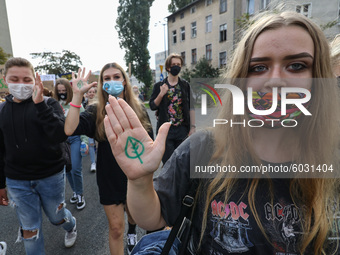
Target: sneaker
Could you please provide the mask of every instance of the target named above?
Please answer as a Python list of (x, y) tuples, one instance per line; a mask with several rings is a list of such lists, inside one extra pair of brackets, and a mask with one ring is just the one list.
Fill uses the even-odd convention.
[(72, 218), (75, 220), (75, 224), (74, 228), (70, 231), (66, 231), (64, 243), (65, 243), (65, 247), (67, 247), (68, 248), (73, 246), (75, 242), (77, 237), (76, 222), (76, 218), (74, 217)]
[(137, 234), (127, 234), (127, 248), (128, 254), (132, 254), (131, 253), (133, 249), (137, 243)]
[(84, 208), (86, 203), (85, 202), (84, 196), (82, 195), (77, 195), (77, 209), (80, 210)]
[(91, 172), (95, 172), (96, 170), (96, 163), (92, 163), (91, 166)]
[(0, 242), (0, 255), (5, 255), (6, 253), (7, 248), (7, 244), (4, 242)]
[(75, 192), (73, 192), (73, 195), (70, 199), (70, 203), (73, 204), (77, 202), (78, 200), (77, 196)]

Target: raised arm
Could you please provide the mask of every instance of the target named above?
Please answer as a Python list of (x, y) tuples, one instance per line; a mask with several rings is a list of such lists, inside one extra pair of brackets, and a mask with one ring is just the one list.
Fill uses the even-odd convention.
[(68, 114), (66, 118), (64, 130), (67, 135), (69, 136), (73, 134), (73, 133), (76, 129), (79, 123), (80, 108), (81, 108), (82, 99), (85, 93), (92, 87), (96, 86), (98, 82), (94, 82), (90, 84), (87, 83), (87, 82), (91, 74), (91, 70), (85, 77), (85, 69), (84, 67), (82, 71), (79, 67), (77, 78), (75, 78), (75, 75), (72, 71), (72, 84), (73, 96), (72, 100), (70, 104), (70, 108)]
[(137, 224), (143, 228), (149, 230), (153, 230), (165, 226), (165, 222), (161, 214), (160, 202), (158, 196), (153, 187), (153, 172), (157, 170), (161, 161), (165, 148), (165, 139), (171, 123), (165, 123), (160, 129), (155, 142), (151, 139), (146, 131), (141, 124), (136, 114), (125, 101), (121, 99), (117, 100), (111, 95), (109, 99), (110, 104), (106, 106), (107, 115), (104, 120), (106, 135), (110, 143), (113, 154), (119, 165), (126, 175), (128, 179), (127, 204), (130, 212)]

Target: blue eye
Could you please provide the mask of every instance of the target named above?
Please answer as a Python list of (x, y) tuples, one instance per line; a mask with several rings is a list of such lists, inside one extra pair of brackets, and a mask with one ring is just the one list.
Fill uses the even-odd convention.
[(256, 65), (254, 66), (249, 68), (249, 72), (255, 73), (258, 72), (262, 72), (268, 69), (263, 65)]
[(288, 69), (294, 70), (292, 71), (297, 71), (304, 70), (306, 67), (307, 66), (301, 63), (294, 63), (290, 65), (289, 64)]

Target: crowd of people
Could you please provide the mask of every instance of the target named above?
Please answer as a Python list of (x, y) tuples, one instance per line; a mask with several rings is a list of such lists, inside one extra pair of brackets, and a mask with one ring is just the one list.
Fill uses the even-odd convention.
[[(27, 255), (45, 254), (42, 226), (42, 210), (53, 225), (60, 226), (65, 230), (64, 247), (73, 247), (77, 238), (77, 221), (65, 205), (65, 179), (70, 185), (74, 195), (68, 200), (80, 210), (85, 209), (81, 144), (85, 144), (85, 152), (91, 156), (91, 171), (96, 173), (99, 199), (108, 220), (110, 254), (124, 254), (125, 212), (128, 220), (127, 253), (140, 254), (134, 248), (137, 242), (136, 224), (151, 233), (176, 224), (185, 197), (193, 182), (190, 177), (192, 165), (198, 162), (213, 165), (232, 165), (238, 168), (245, 165), (288, 166), (295, 164), (306, 166), (328, 165), (332, 168), (332, 176), (314, 175), (312, 179), (291, 174), (285, 178), (261, 178), (257, 174), (243, 179), (236, 173), (220, 173), (212, 178), (199, 178), (197, 185), (187, 242), (181, 242), (187, 254), (339, 254), (340, 231), (336, 216), (339, 212), (339, 147), (340, 131), (338, 110), (340, 106), (339, 87), (337, 82), (340, 46), (336, 37), (330, 47), (325, 35), (313, 21), (295, 12), (265, 12), (255, 19), (236, 46), (233, 56), (222, 78), (245, 92), (246, 102), (253, 102), (253, 110), (248, 109), (244, 115), (234, 115), (232, 93), (226, 90), (218, 117), (239, 123), (243, 120), (263, 122), (280, 118), (274, 123), (258, 127), (238, 125), (221, 125), (197, 132), (191, 85), (179, 76), (184, 60), (176, 53), (170, 54), (164, 64), (169, 77), (154, 84), (149, 104), (157, 115), (156, 139), (151, 122), (138, 89), (132, 85), (124, 69), (116, 62), (104, 64), (97, 82), (88, 83), (91, 73), (83, 68), (72, 74), (72, 80), (58, 79), (53, 93), (44, 92), (43, 84), (29, 61), (19, 57), (9, 59), (5, 65), (4, 81), (9, 90), (5, 103), (0, 103), (0, 205), (6, 206), (12, 201), (19, 220), (19, 240), (23, 241)], [(284, 115), (281, 100), (286, 90), (286, 99), (303, 101), (288, 108)], [(5, 254), (8, 244), (0, 241), (0, 255)], [(162, 165), (161, 173), (154, 179), (154, 172)], [(274, 108), (274, 98), (280, 94), (280, 101)], [(296, 126), (284, 127), (280, 124), (294, 122)], [(67, 157), (71, 162), (73, 167), (66, 169)], [(263, 115), (259, 112), (269, 109), (274, 111)]]

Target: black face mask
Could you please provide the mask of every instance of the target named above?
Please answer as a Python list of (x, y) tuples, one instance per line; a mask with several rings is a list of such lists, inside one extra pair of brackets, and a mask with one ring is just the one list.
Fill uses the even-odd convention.
[(59, 100), (66, 100), (67, 97), (67, 93), (66, 92), (64, 93), (58, 93), (58, 96)]
[(179, 66), (172, 66), (170, 70), (170, 72), (173, 76), (177, 76), (181, 70), (181, 67)]

